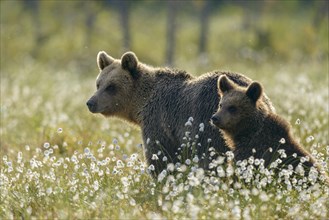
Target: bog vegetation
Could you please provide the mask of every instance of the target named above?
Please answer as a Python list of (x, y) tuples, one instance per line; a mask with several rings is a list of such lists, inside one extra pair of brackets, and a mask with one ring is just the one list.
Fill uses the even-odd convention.
[[(21, 1), (1, 1), (1, 130), (0, 219), (81, 219), (102, 218), (121, 219), (319, 219), (329, 219), (329, 186), (319, 182), (309, 183), (320, 176), (316, 172), (297, 178), (290, 169), (274, 174), (275, 167), (267, 169), (259, 165), (263, 162), (252, 158), (241, 163), (228, 165), (220, 158), (216, 165), (217, 175), (208, 175), (197, 166), (198, 158), (183, 159), (179, 165), (170, 164), (167, 171), (163, 171), (156, 180), (148, 175), (150, 167), (145, 163), (140, 131), (117, 119), (108, 119), (90, 114), (85, 103), (95, 89), (95, 79), (98, 73), (95, 56), (99, 50), (105, 50), (116, 58), (123, 53), (120, 18), (115, 1), (87, 3), (52, 1), (39, 1), (37, 13)], [(321, 8), (328, 7), (324, 1), (301, 3), (294, 1), (249, 5), (230, 4), (225, 1), (216, 2), (209, 10), (207, 44), (204, 54), (199, 54), (199, 18), (194, 15), (202, 11), (202, 4), (197, 1), (178, 7), (176, 17), (176, 38), (172, 65), (179, 69), (184, 69), (195, 75), (216, 69), (240, 72), (262, 83), (278, 112), (292, 124), (294, 133), (302, 144), (319, 161), (328, 174), (329, 158), (329, 147), (328, 40), (328, 14), (321, 15)], [(141, 61), (151, 65), (160, 66), (166, 62), (166, 3), (157, 1), (143, 1), (138, 3), (129, 3), (130, 42), (127, 46), (137, 54)], [(187, 145), (181, 148), (192, 146), (196, 137), (189, 137), (187, 132)], [(93, 19), (92, 28), (88, 28), (85, 18), (90, 15)], [(165, 160), (160, 153), (154, 156), (154, 160)], [(187, 126), (197, 126), (191, 118)], [(254, 164), (260, 166), (256, 171)]]

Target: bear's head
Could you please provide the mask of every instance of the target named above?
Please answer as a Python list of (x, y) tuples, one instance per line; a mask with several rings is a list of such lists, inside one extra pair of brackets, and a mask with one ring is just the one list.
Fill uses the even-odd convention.
[(216, 113), (212, 116), (211, 120), (212, 124), (225, 131), (232, 132), (236, 132), (238, 129), (246, 127), (253, 119), (256, 113), (259, 109), (263, 109), (258, 105), (262, 105), (261, 98), (263, 93), (263, 89), (261, 85), (257, 82), (253, 82), (246, 88), (240, 87), (233, 82), (224, 75), (219, 77), (217, 85), (220, 98), (219, 107)]
[(134, 93), (134, 82), (139, 78), (140, 74), (138, 71), (139, 62), (136, 56), (133, 52), (127, 52), (122, 56), (121, 60), (113, 58), (103, 51), (98, 53), (97, 62), (100, 72), (96, 80), (96, 86), (97, 90), (93, 96), (86, 103), (90, 112), (95, 113), (99, 113), (105, 116), (118, 116), (124, 118), (129, 118), (129, 105), (131, 102), (131, 98)]

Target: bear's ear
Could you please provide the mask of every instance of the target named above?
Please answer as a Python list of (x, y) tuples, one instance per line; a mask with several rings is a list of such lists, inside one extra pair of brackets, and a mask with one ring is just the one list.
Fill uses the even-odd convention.
[(115, 59), (110, 56), (104, 51), (100, 51), (97, 56), (97, 63), (100, 70), (103, 70), (105, 67), (110, 65), (114, 60)]
[(246, 94), (255, 104), (257, 101), (261, 96), (263, 91), (263, 89), (260, 83), (256, 82), (254, 82), (250, 84), (247, 89)]
[(227, 92), (235, 88), (235, 86), (232, 81), (225, 76), (226, 75), (222, 75), (218, 78), (217, 85), (217, 86), (219, 94), (224, 94), (222, 93)]
[(123, 69), (129, 71), (134, 78), (138, 76), (137, 65), (138, 67), (138, 59), (136, 55), (132, 52), (128, 52), (124, 54), (121, 59), (121, 65)]

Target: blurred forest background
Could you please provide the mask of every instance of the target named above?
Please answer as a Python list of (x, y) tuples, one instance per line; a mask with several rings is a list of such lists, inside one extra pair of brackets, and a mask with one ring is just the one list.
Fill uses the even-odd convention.
[(149, 0), (131, 1), (127, 0), (73, 1), (32, 0), (16, 1), (1, 1), (1, 69), (4, 70), (9, 66), (21, 64), (22, 60), (30, 59), (65, 69), (72, 64), (81, 67), (81, 72), (87, 72), (95, 69), (95, 56), (99, 50), (105, 50), (118, 59), (124, 51), (133, 50), (143, 62), (155, 65), (181, 66), (180, 63), (194, 63), (197, 59), (201, 65), (215, 63), (219, 67), (226, 63), (238, 62), (246, 60), (256, 64), (274, 59), (279, 61), (292, 60), (296, 61), (328, 59), (328, 1), (314, 0), (268, 0), (260, 1), (208, 0), (169, 0), (165, 1), (155, 0)]

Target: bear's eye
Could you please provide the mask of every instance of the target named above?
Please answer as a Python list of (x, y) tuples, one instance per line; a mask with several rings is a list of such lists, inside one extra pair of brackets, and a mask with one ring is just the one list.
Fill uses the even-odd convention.
[(110, 94), (114, 94), (116, 92), (116, 88), (114, 84), (111, 84), (107, 86), (105, 90), (106, 92)]
[(98, 90), (100, 86), (99, 83), (96, 85), (97, 90)]
[(232, 113), (236, 113), (237, 109), (237, 107), (233, 106), (229, 106), (228, 109), (229, 112)]
[(222, 104), (220, 102), (219, 104), (219, 108), (222, 108)]

